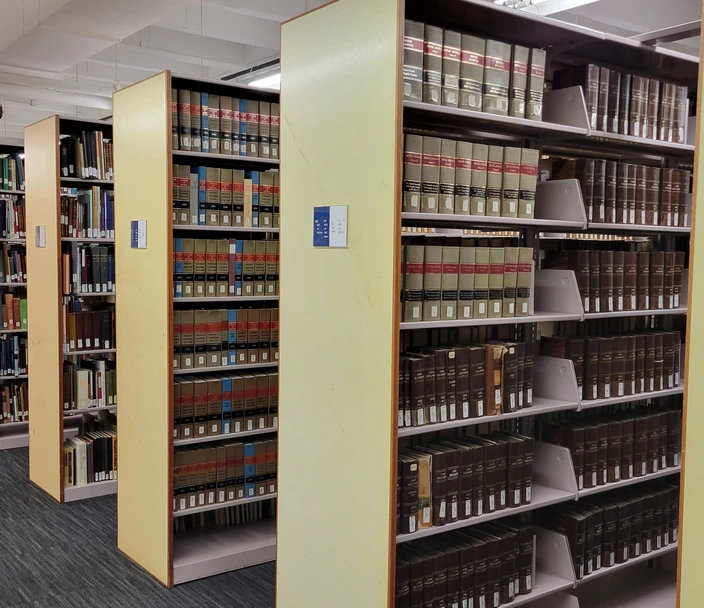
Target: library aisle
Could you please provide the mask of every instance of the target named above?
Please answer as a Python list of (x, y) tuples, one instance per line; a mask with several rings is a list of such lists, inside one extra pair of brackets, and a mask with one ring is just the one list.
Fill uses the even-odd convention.
[(3, 608), (30, 606), (41, 608), (148, 608), (213, 608), (225, 606), (232, 608), (272, 608), (274, 604), (274, 564), (266, 564), (198, 581), (168, 590), (117, 550), (115, 534), (116, 518), (116, 497), (108, 496), (60, 505), (27, 479), (28, 449), (0, 451), (0, 468), (5, 472), (0, 478), (0, 511), (3, 523), (0, 527), (0, 583)]

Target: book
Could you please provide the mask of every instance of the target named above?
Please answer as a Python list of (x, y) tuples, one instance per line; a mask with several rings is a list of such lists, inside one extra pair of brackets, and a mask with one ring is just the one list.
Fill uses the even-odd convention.
[(602, 131), (608, 131), (609, 105), (608, 107), (610, 91), (610, 70), (605, 67), (599, 67), (599, 85), (597, 103), (597, 130)]
[(424, 40), (424, 24), (406, 19), (404, 23), (404, 52), (403, 75), (403, 96), (404, 100), (415, 101), (422, 102), (423, 64)]
[(442, 106), (457, 107), (459, 100), (459, 81), (461, 57), (461, 33), (444, 29), (443, 35), (442, 58), (441, 101)]
[(620, 105), (621, 97), (621, 84), (622, 74), (614, 70), (609, 70), (609, 84), (606, 131), (613, 133), (619, 133), (619, 128)]
[(481, 110), (483, 106), (483, 77), (485, 61), (486, 43), (484, 39), (466, 34), (461, 34), (461, 57), (459, 87), (459, 107), (474, 110)]
[(500, 216), (505, 217), (518, 217), (518, 208), (519, 188), (521, 176), (521, 148), (505, 147), (503, 150), (503, 162)]
[(423, 75), (422, 102), (441, 105), (442, 71), (443, 29), (426, 24), (425, 23), (424, 28)]
[[(460, 215), (470, 215), (470, 210), (471, 191), (472, 177), (472, 150), (473, 144), (470, 142), (458, 141), (456, 148), (455, 165), (454, 188), (454, 213)], [(406, 186), (404, 180), (404, 205), (406, 202), (406, 192), (410, 192), (414, 185), (412, 182)], [(411, 176), (415, 175), (414, 171), (415, 167), (411, 166), (409, 169)], [(406, 167), (408, 163), (404, 158), (404, 177), (406, 174)], [(421, 159), (417, 156), (416, 159), (409, 159), (409, 161)], [(418, 179), (418, 192), (420, 187), (420, 183)], [(418, 137), (406, 135), (406, 138), (411, 137)], [(410, 205), (405, 205), (406, 209)]]
[(486, 216), (501, 216), (501, 206), (503, 175), (503, 159), (504, 151), (503, 147), (490, 145), (488, 149), (487, 175), (486, 192)]
[(179, 105), (178, 103), (179, 111), (178, 117), (179, 119), (179, 129), (180, 141), (179, 150), (191, 151), (191, 112), (190, 108), (191, 102), (190, 91), (184, 90), (179, 90), (178, 93)]
[(535, 201), (537, 182), (539, 155), (539, 151), (526, 148), (521, 149), (520, 173), (518, 203), (518, 217), (522, 218), (533, 219), (535, 214)]
[(514, 117), (525, 118), (526, 114), (526, 98), (528, 67), (530, 59), (530, 49), (517, 45), (512, 45), (509, 99), (508, 115)]
[(598, 130), (599, 75), (599, 67), (593, 64), (588, 64), (580, 66), (567, 68), (555, 72), (553, 76), (553, 89), (560, 89), (575, 86), (582, 86), (586, 103), (589, 126), (594, 130)]
[(423, 286), (423, 320), (440, 320), (441, 285), (442, 271), (442, 247), (432, 246), (425, 246)]
[(424, 136), (422, 148), (421, 189), (421, 204), (420, 211), (426, 213), (437, 213), (438, 209), (439, 199), (440, 157), (441, 151), (441, 140), (438, 138)]
[(530, 53), (529, 66), (527, 78), (526, 105), (526, 118), (533, 120), (542, 120), (543, 98), (543, 92), (545, 76), (546, 56), (545, 50), (541, 49), (531, 48)]
[(453, 214), (455, 207), (455, 183), (456, 157), (457, 141), (442, 138), (441, 143), (440, 161), (439, 178), (439, 194), (438, 213), (449, 214)]
[(493, 40), (486, 40), (483, 85), (483, 111), (504, 116), (508, 114), (508, 104), (510, 77), (511, 53), (511, 45)]

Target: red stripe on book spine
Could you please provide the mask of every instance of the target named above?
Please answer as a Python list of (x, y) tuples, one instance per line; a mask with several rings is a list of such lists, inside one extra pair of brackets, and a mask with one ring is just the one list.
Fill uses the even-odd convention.
[(445, 274), (458, 274), (459, 265), (456, 263), (446, 263), (442, 265), (442, 273)]
[(519, 174), (520, 172), (520, 165), (516, 163), (504, 163), (504, 173), (515, 174)]
[(490, 264), (490, 274), (504, 274), (504, 264)]
[(421, 52), (423, 51), (423, 40), (415, 38), (408, 36), (404, 36), (404, 50), (411, 50)]
[(471, 275), (475, 274), (475, 265), (473, 264), (460, 264), (459, 267), (459, 274), (466, 275)]
[(503, 171), (503, 162), (489, 161), (487, 164), (487, 168), (488, 172), (493, 173), (502, 173)]
[(461, 61), (464, 63), (475, 65), (483, 67), (485, 63), (485, 59), (483, 55), (480, 55), (470, 51), (463, 50), (461, 53)]
[(537, 176), (538, 172), (538, 167), (535, 165), (521, 165), (521, 174), (529, 176)]
[(424, 266), (425, 270), (425, 274), (442, 274), (442, 265), (439, 263), (425, 263)]

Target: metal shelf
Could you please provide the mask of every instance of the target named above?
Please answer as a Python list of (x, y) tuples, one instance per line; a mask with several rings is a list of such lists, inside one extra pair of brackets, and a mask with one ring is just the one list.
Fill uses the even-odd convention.
[(470, 327), (494, 325), (522, 324), (552, 322), (571, 321), (581, 321), (583, 315), (576, 313), (540, 312), (536, 312), (535, 314), (524, 317), (510, 317), (457, 320), (431, 321), (405, 322), (400, 323), (401, 330), (437, 329), (441, 328), (462, 327)]
[(24, 282), (0, 282), (0, 287), (26, 287), (28, 283)]
[(0, 335), (5, 334), (16, 334), (27, 333), (28, 329), (8, 329), (6, 330), (0, 330)]
[(575, 500), (575, 493), (549, 487), (547, 487), (533, 482), (532, 489), (532, 501), (528, 504), (513, 508), (506, 508), (502, 510), (497, 510), (447, 524), (443, 526), (433, 526), (408, 534), (401, 534), (396, 537), (397, 544), (440, 534), (447, 532), (477, 525), (486, 522), (507, 517), (514, 515), (531, 511), (552, 505)]
[(83, 292), (75, 294), (63, 294), (63, 297), (108, 297), (117, 295), (114, 289), (113, 291), (99, 292), (87, 292), (83, 293)]
[(25, 195), (25, 191), (23, 190), (8, 190), (0, 189), (0, 197), (1, 199), (3, 194), (12, 195)]
[(109, 495), (117, 493), (117, 480), (108, 480), (106, 481), (89, 483), (84, 485), (64, 488), (64, 502), (69, 502), (86, 499)]
[(581, 490), (578, 491), (578, 498), (589, 496), (616, 489), (647, 482), (648, 481), (671, 475), (676, 474), (681, 472), (681, 466), (664, 468), (655, 473), (647, 474), (643, 476), (627, 479), (623, 479), (619, 481)]
[(225, 440), (230, 440), (260, 435), (278, 433), (278, 427), (272, 427), (274, 428), (258, 429), (247, 431), (243, 431), (239, 433), (233, 433), (189, 439), (174, 440), (173, 445), (175, 447), (192, 445)]
[(25, 238), (0, 238), (0, 243), (4, 243), (22, 245), (26, 245), (26, 241), (27, 242)]
[(207, 528), (175, 534), (173, 546), (173, 583), (179, 584), (202, 578), (276, 560), (276, 527), (274, 519), (259, 522), (244, 525), (212, 529)]
[(63, 356), (76, 356), (98, 354), (111, 354), (116, 353), (116, 348), (111, 348), (109, 349), (99, 349), (76, 351), (71, 351), (63, 352)]
[(236, 164), (254, 164), (278, 166), (280, 163), (279, 159), (264, 158), (214, 153), (205, 153), (196, 151), (172, 150), (173, 156), (187, 157), (205, 160), (210, 160), (227, 161)]
[(173, 298), (174, 303), (187, 303), (230, 302), (250, 302), (273, 301), (278, 301), (280, 296), (228, 296), (226, 297), (195, 297)]
[(62, 410), (64, 418), (70, 418), (74, 415), (79, 414), (96, 412), (103, 411), (116, 411), (118, 405), (111, 405), (109, 406), (99, 406), (79, 409), (67, 410)]
[(103, 185), (114, 186), (114, 180), (104, 180), (92, 178), (86, 178), (66, 177), (60, 176), (60, 183), (63, 184), (87, 185), (88, 186), (99, 185)]
[(655, 399), (661, 397), (665, 397), (684, 393), (684, 384), (679, 386), (664, 390), (640, 393), (633, 395), (628, 395), (612, 397), (603, 399), (589, 400), (582, 400), (580, 406), (580, 411), (615, 404), (625, 403), (647, 399)]
[(61, 242), (91, 243), (103, 243), (114, 244), (115, 240), (114, 238), (98, 237), (61, 237)]
[(630, 559), (626, 562), (608, 567), (604, 567), (588, 575), (577, 581), (578, 587), (600, 578), (623, 570), (638, 564), (643, 563), (673, 552), (678, 549), (678, 541), (663, 547)]
[(11, 376), (13, 375), (0, 376), (0, 381), (7, 381), (14, 380), (27, 379), (29, 375), (25, 374), (19, 374), (21, 375), (17, 375)]
[(686, 315), (688, 311), (686, 306), (670, 309), (639, 310), (633, 311), (616, 311), (592, 313), (585, 313), (584, 318), (586, 320), (594, 319), (611, 318), (637, 317), (642, 316), (680, 315)]
[(227, 233), (232, 232), (269, 233), (279, 233), (279, 228), (250, 227), (234, 226), (212, 226), (190, 225), (181, 225), (173, 224), (173, 231), (202, 232), (223, 232)]
[(279, 361), (268, 363), (264, 363), (248, 364), (228, 366), (222, 366), (198, 368), (178, 369), (173, 370), (174, 375), (194, 374), (205, 373), (230, 372), (228, 371), (239, 371), (251, 369), (257, 369), (274, 367), (278, 367)]
[(509, 227), (518, 229), (532, 227), (547, 229), (552, 228), (567, 228), (582, 231), (585, 223), (577, 221), (538, 219), (515, 218), (491, 216), (447, 214), (439, 213), (426, 213), (402, 212), (403, 223), (425, 226), (439, 225), (454, 227), (460, 226), (466, 228), (472, 227), (495, 226)]
[(248, 504), (255, 503), (277, 498), (277, 492), (260, 496), (230, 501), (210, 504), (176, 511), (173, 512), (173, 517), (179, 517), (216, 510)]
[(590, 222), (587, 226), (586, 232), (594, 231), (605, 232), (623, 232), (649, 234), (667, 233), (686, 234), (691, 233), (691, 227), (659, 226), (655, 226), (632, 224), (617, 224)]

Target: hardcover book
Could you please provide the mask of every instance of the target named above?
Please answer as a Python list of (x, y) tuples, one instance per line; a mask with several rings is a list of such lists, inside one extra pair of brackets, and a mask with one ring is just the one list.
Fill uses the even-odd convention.
[(443, 29), (426, 24), (424, 26), (424, 47), (423, 70), (423, 102), (437, 105), (441, 105), (442, 67)]
[(493, 40), (487, 40), (483, 83), (483, 110), (489, 113), (507, 116), (510, 77), (511, 45)]
[(442, 93), (441, 103), (443, 106), (458, 107), (459, 78), (460, 73), (461, 51), (461, 33), (445, 30), (443, 34), (442, 61)]
[(422, 102), (423, 66), (424, 32), (424, 24), (409, 20), (405, 20), (404, 31), (404, 53), (403, 76), (403, 96), (404, 100), (415, 101)]
[(533, 120), (542, 120), (543, 94), (545, 75), (546, 55), (546, 51), (542, 49), (530, 48), (530, 62), (527, 79), (527, 83), (526, 118)]
[(474, 110), (481, 110), (483, 106), (483, 79), (485, 59), (486, 41), (481, 38), (465, 34), (461, 34), (461, 50), (459, 107)]
[(527, 79), (530, 49), (517, 45), (512, 46), (511, 67), (510, 89), (509, 98), (509, 116), (525, 118), (526, 112), (526, 101)]

